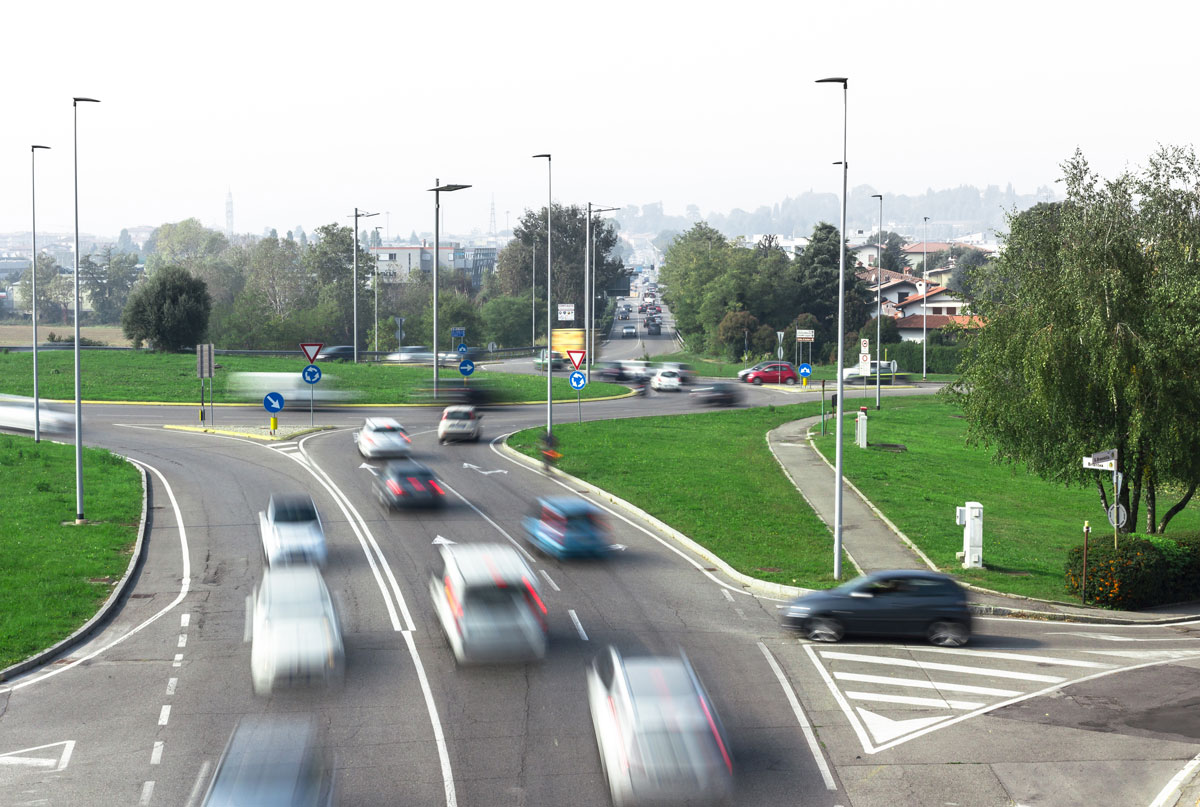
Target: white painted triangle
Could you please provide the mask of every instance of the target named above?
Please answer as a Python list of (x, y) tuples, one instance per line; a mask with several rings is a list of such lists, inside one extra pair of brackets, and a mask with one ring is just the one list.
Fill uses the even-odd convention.
[[(63, 741), (0, 754), (0, 765), (23, 766), (49, 768), (60, 771), (66, 768), (70, 760), (76, 741)], [(62, 749), (57, 757), (43, 757), (23, 756), (31, 752), (54, 748), (62, 745)]]
[(943, 715), (902, 720), (894, 720), (859, 707), (856, 710), (871, 733), (877, 743), (885, 743), (900, 736), (922, 729), (953, 717), (953, 715)]
[(437, 535), (432, 542), (433, 545), (454, 545), (455, 542), (440, 535)]
[(1195, 650), (1174, 650), (1170, 649), (1148, 650), (1139, 650), (1135, 649), (1119, 650), (1083, 650), (1087, 654), (1151, 661), (1159, 660), (1195, 658), (1199, 653)]

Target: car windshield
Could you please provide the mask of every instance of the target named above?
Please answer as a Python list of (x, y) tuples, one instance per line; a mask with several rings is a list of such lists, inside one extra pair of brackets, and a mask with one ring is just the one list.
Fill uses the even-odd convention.
[(369, 428), (375, 432), (402, 432), (405, 430), (398, 424), (375, 423)]
[(274, 514), (276, 522), (309, 522), (317, 520), (316, 512), (310, 500), (284, 500), (275, 502)]
[(445, 413), (445, 418), (449, 420), (468, 420), (472, 419), (473, 415), (472, 413), (464, 411), (449, 411)]

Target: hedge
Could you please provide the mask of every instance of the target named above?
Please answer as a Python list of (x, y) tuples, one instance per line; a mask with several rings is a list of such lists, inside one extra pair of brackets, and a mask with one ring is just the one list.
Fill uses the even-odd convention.
[[(946, 346), (929, 344), (925, 361), (928, 372), (950, 374), (957, 373), (962, 351), (962, 346)], [(897, 360), (899, 372), (918, 373), (922, 371), (922, 346), (920, 342), (907, 341), (896, 344), (885, 345), (888, 359)]]
[[(1116, 550), (1105, 537), (1089, 542), (1085, 600), (1096, 605), (1124, 609), (1133, 609), (1200, 598), (1200, 532), (1181, 533), (1170, 536), (1151, 536), (1129, 535), (1120, 537)], [(1079, 545), (1071, 549), (1066, 564), (1065, 586), (1068, 593), (1079, 596), (1083, 569), (1083, 546)]]

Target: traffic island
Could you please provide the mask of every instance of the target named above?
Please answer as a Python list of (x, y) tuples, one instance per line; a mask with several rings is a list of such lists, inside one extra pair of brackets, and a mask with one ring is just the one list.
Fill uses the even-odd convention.
[(296, 426), (290, 427), (281, 425), (272, 431), (269, 426), (260, 424), (256, 425), (235, 425), (219, 428), (167, 424), (163, 428), (173, 430), (229, 436), (233, 436), (265, 441), (276, 441), (289, 440), (307, 434), (337, 428), (333, 426), (322, 426), (308, 427)]

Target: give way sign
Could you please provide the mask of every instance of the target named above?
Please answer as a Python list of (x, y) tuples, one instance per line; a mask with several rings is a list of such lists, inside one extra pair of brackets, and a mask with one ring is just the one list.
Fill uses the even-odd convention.
[(567, 355), (577, 371), (586, 354), (586, 351), (582, 350), (568, 350)]
[(309, 363), (312, 364), (316, 362), (316, 357), (323, 346), (323, 343), (300, 343), (300, 346)]

